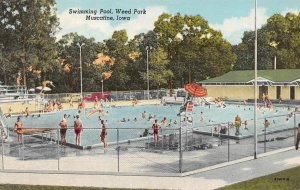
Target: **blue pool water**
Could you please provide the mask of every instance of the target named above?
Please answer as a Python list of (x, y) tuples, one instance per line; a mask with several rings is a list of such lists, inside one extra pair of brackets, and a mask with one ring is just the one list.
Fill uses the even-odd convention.
[[(144, 132), (144, 128), (150, 128), (154, 122), (154, 118), (149, 121), (142, 119), (142, 112), (146, 111), (148, 117), (150, 113), (153, 116), (160, 122), (165, 116), (169, 122), (170, 118), (172, 121), (171, 129), (179, 128), (179, 124), (173, 124), (175, 120), (179, 123), (180, 118), (177, 116), (180, 106), (178, 105), (139, 105), (135, 106), (110, 107), (104, 108), (104, 112), (109, 111), (100, 118), (107, 120), (107, 127), (110, 128), (119, 128), (119, 140), (123, 140), (137, 138)], [(253, 134), (253, 106), (235, 105), (228, 105), (224, 108), (220, 108), (214, 105), (211, 106), (196, 106), (193, 111), (194, 123), (194, 127), (199, 128), (199, 130), (206, 132), (210, 132), (212, 127), (216, 126), (219, 123), (233, 122), (236, 115), (238, 114), (241, 118), (243, 123), (247, 119), (249, 130), (243, 130), (243, 124), (240, 131), (242, 135), (249, 135)], [(58, 124), (61, 120), (64, 114), (70, 115), (68, 122), (69, 129), (67, 135), (67, 141), (73, 143), (74, 143), (74, 132), (72, 128), (74, 120), (74, 116), (78, 115), (78, 110), (67, 110), (63, 111), (59, 111), (52, 114), (38, 116), (21, 117), (25, 128), (45, 128), (57, 128)], [(274, 117), (269, 119), (271, 124), (268, 130), (279, 130), (293, 127), (293, 121), (286, 121), (286, 115), (290, 112), (285, 108), (275, 108), (272, 112), (268, 109), (264, 108), (258, 111), (258, 133), (261, 133), (265, 117)], [(97, 112), (89, 117), (88, 115), (92, 109), (86, 109), (86, 115), (83, 111), (79, 114), (85, 128), (98, 128), (99, 130), (94, 130), (84, 129), (82, 136), (82, 145), (91, 145), (100, 143), (100, 123)], [(116, 141), (117, 137), (117, 131), (114, 129), (112, 130), (108, 130), (108, 142)], [(17, 118), (13, 117), (7, 119), (9, 126), (13, 127), (13, 126)], [(170, 129), (166, 126), (162, 125), (162, 129)], [(164, 133), (173, 133), (177, 131), (166, 131)], [(119, 121), (125, 117), (126, 122), (121, 122)], [(123, 128), (133, 128), (135, 129), (126, 130)], [(133, 122), (134, 118), (137, 118), (137, 122)], [(235, 132), (233, 128), (232, 135)], [(202, 116), (199, 115), (203, 112)], [(201, 122), (201, 116), (203, 119)]]

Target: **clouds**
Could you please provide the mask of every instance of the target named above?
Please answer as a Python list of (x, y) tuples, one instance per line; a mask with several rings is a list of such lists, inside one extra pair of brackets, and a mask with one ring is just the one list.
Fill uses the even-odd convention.
[(293, 13), (298, 15), (300, 13), (300, 9), (296, 10), (298, 9), (290, 8), (286, 8), (285, 10), (281, 12), (281, 15), (285, 16), (288, 12)]
[[(132, 15), (120, 15), (123, 16), (130, 16), (132, 20), (126, 21), (86, 21), (84, 15), (69, 14), (67, 8), (57, 15), (60, 19), (60, 25), (62, 29), (57, 36), (59, 39), (63, 35), (72, 32), (76, 32), (87, 37), (94, 37), (98, 41), (102, 41), (111, 37), (114, 31), (119, 30), (126, 29), (129, 39), (131, 39), (137, 34), (151, 30), (154, 28), (154, 23), (163, 12), (174, 14), (177, 12), (184, 12), (184, 8), (177, 8), (175, 11), (173, 6), (161, 5), (145, 6), (139, 5), (146, 9), (147, 13), (138, 15), (130, 14)], [(236, 44), (240, 43), (243, 36), (244, 31), (254, 30), (254, 8), (248, 11), (246, 9), (242, 14), (246, 13), (247, 14), (242, 16), (238, 10), (236, 14), (239, 16), (232, 17), (228, 17), (224, 12), (214, 16), (224, 18), (220, 21), (215, 21), (207, 20), (213, 28), (222, 32), (223, 36), (232, 44)], [(259, 7), (257, 10), (257, 25), (259, 29), (264, 24), (265, 24), (270, 16), (276, 13), (284, 15), (288, 12), (299, 13), (299, 8), (291, 8), (281, 7), (274, 10), (269, 7)], [(209, 14), (215, 14), (212, 9), (211, 12), (207, 13), (206, 17), (209, 17)], [(189, 14), (193, 15), (197, 15), (190, 9)], [(97, 7), (90, 6), (89, 8), (97, 9)], [(99, 17), (104, 15), (95, 15)], [(78, 8), (72, 7), (74, 9)]]
[(167, 12), (167, 10), (165, 7), (161, 6), (156, 6), (158, 7), (152, 7), (146, 8), (147, 12), (145, 15), (138, 15), (138, 17), (130, 21), (123, 23), (119, 25), (115, 28), (117, 30), (126, 29), (128, 34), (128, 36), (130, 39), (134, 37), (134, 35), (138, 34), (142, 32), (146, 32), (150, 30), (154, 29), (154, 23), (163, 12)]
[[(211, 24), (211, 28), (212, 26), (213, 28), (221, 31), (225, 39), (226, 39), (232, 43), (232, 44), (236, 44), (241, 42), (241, 40), (244, 31), (253, 30), (254, 30), (254, 26), (255, 12), (253, 8), (246, 17), (233, 17), (225, 19), (222, 24)], [(257, 11), (257, 25), (259, 29), (263, 24), (265, 24), (269, 16), (266, 13), (266, 9), (264, 8), (258, 8)]]
[[(254, 25), (255, 13), (254, 9), (251, 9), (251, 10), (247, 16), (243, 17), (233, 17), (225, 19), (222, 24), (211, 24), (211, 28), (212, 26), (213, 28), (221, 31), (225, 39), (229, 41), (233, 44), (237, 44), (241, 42), (241, 39), (243, 36), (244, 31), (254, 30)], [(272, 15), (267, 15), (267, 10), (264, 8), (258, 8), (257, 11), (257, 27), (259, 28), (263, 25), (267, 23), (267, 19)], [(289, 12), (297, 14), (299, 14), (300, 10), (287, 8), (285, 10), (280, 12), (280, 14), (284, 16)]]
[[(116, 30), (126, 29), (129, 39), (133, 38), (137, 34), (151, 30), (154, 28), (154, 23), (157, 19), (163, 12), (167, 12), (167, 8), (163, 6), (155, 6), (151, 7), (146, 8), (147, 13), (136, 16), (132, 14), (127, 16), (131, 16), (131, 20), (126, 22), (109, 21), (105, 20), (89, 21), (85, 20), (86, 15), (78, 14), (69, 14), (67, 9), (57, 15), (60, 21), (60, 26), (62, 29), (57, 35), (58, 39), (60, 39), (62, 35), (72, 32), (76, 32), (81, 35), (88, 37), (94, 37), (97, 41), (101, 41), (107, 39), (111, 37), (113, 32)], [(99, 16), (104, 16), (102, 15), (96, 15)]]

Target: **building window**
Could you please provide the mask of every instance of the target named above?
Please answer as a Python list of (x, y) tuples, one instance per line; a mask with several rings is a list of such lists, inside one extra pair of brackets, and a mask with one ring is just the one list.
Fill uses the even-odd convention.
[(290, 99), (293, 100), (295, 99), (295, 86), (290, 86)]
[(281, 98), (281, 86), (276, 86), (276, 98), (279, 99)]
[(263, 95), (263, 94), (268, 95), (268, 86), (259, 86), (259, 99), (262, 99)]

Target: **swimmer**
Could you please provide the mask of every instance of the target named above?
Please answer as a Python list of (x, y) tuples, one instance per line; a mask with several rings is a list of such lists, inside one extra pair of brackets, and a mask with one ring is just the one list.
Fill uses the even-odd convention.
[(142, 119), (146, 119), (146, 112), (145, 110), (142, 114)]
[(204, 116), (202, 111), (201, 110), (200, 116), (200, 120), (201, 122), (204, 121)]
[(137, 118), (136, 117), (132, 120), (135, 122), (137, 122)]
[(163, 125), (167, 123), (167, 120), (165, 116), (161, 122), (162, 125), (163, 123)]
[(149, 116), (148, 120), (151, 120), (153, 117), (150, 113)]
[(95, 108), (92, 110), (91, 111), (88, 115), (88, 117), (92, 115), (97, 112), (99, 113), (99, 116), (103, 116), (103, 110), (101, 106), (98, 107), (100, 108)]
[(126, 122), (126, 119), (124, 118), (119, 121), (121, 122)]
[(248, 130), (247, 125), (247, 120), (245, 120), (243, 124), (244, 124), (244, 130)]
[[(269, 127), (270, 125), (270, 123), (266, 118), (264, 124), (265, 129)], [(265, 131), (264, 129), (263, 131)]]

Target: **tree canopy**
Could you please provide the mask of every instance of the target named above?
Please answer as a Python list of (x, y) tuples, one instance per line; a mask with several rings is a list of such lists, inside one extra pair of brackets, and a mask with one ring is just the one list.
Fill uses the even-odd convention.
[[(83, 91), (100, 91), (102, 83), (105, 90), (136, 90), (147, 89), (147, 62), (149, 66), (149, 77), (150, 89), (168, 88), (171, 79), (175, 88), (183, 87), (187, 83), (219, 76), (231, 70), (244, 70), (253, 69), (254, 55), (254, 31), (245, 31), (240, 44), (232, 45), (225, 39), (220, 31), (214, 30), (204, 18), (199, 15), (182, 15), (178, 13), (174, 15), (166, 13), (161, 14), (154, 23), (154, 29), (143, 33), (137, 34), (133, 39), (129, 39), (126, 30), (113, 31), (112, 37), (101, 42), (96, 42), (94, 38), (90, 38), (74, 33), (69, 33), (56, 40), (56, 33), (59, 29), (59, 23), (56, 13), (54, 0), (28, 0), (16, 1), (2, 0), (0, 6), (0, 80), (9, 85), (15, 85), (17, 73), (22, 72), (22, 83), (28, 88), (39, 86), (42, 80), (53, 80), (56, 87), (53, 92), (79, 92), (80, 88), (80, 43), (81, 47), (83, 80)], [(258, 69), (272, 69), (274, 65), (274, 57), (277, 56), (277, 68), (300, 68), (300, 14), (288, 13), (284, 16), (279, 14), (272, 15), (258, 31)]]
[[(268, 19), (266, 24), (262, 26), (262, 28), (258, 30), (258, 69), (274, 69), (274, 58), (276, 55), (277, 61), (277, 69), (289, 69), (300, 68), (300, 50), (299, 52), (300, 44), (300, 14), (288, 13), (284, 16), (279, 14), (275, 14)], [(254, 65), (254, 31), (246, 31), (244, 35), (241, 43), (234, 47), (234, 51), (237, 55), (238, 60), (233, 69), (242, 70), (249, 69), (253, 69)]]

